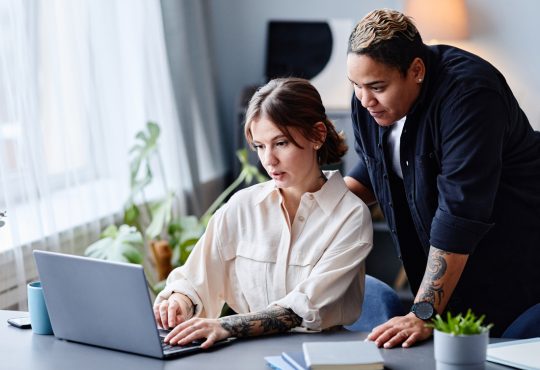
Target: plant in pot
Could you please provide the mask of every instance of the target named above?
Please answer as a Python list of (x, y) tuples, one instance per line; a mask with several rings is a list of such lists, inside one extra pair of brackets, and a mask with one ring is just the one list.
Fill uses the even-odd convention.
[[(145, 245), (149, 246), (154, 255), (154, 259), (159, 278), (160, 270), (163, 269), (155, 255), (155, 243), (166, 243), (165, 230), (172, 217), (172, 210), (175, 196), (174, 192), (168, 190), (165, 173), (158, 149), (158, 141), (160, 133), (160, 127), (155, 122), (147, 122), (146, 129), (136, 133), (136, 142), (130, 150), (130, 192), (129, 197), (124, 207), (123, 224), (119, 226), (109, 225), (101, 235), (101, 239), (89, 246), (85, 251), (85, 255), (96, 258), (125, 262), (144, 264), (146, 253)], [(144, 190), (154, 181), (154, 173), (153, 166), (156, 162), (161, 175), (164, 197), (149, 203)]]
[[(130, 177), (131, 193), (124, 209), (123, 224), (119, 226), (109, 225), (102, 234), (101, 239), (90, 245), (85, 251), (85, 255), (96, 258), (125, 262), (144, 264), (147, 249), (151, 252), (156, 272), (156, 279), (148, 278), (155, 292), (161, 290), (164, 284), (164, 280), (172, 269), (185, 263), (192, 249), (202, 235), (211, 216), (242, 183), (250, 183), (256, 180), (260, 182), (266, 179), (255, 166), (249, 164), (246, 149), (238, 150), (237, 156), (242, 165), (242, 170), (236, 180), (220, 195), (200, 218), (193, 215), (175, 216), (173, 210), (176, 194), (168, 189), (165, 170), (158, 149), (160, 130), (156, 123), (148, 122), (146, 129), (136, 134), (136, 144), (131, 148)], [(144, 190), (154, 181), (154, 168), (156, 164), (161, 175), (164, 198), (149, 203)]]
[(480, 369), (484, 368), (486, 358), (487, 346), (489, 342), (489, 331), (493, 324), (484, 325), (485, 315), (478, 317), (469, 309), (464, 316), (460, 313), (454, 316), (448, 311), (445, 318), (437, 314), (427, 326), (434, 328), (434, 356), (437, 363), (437, 370), (456, 369)]

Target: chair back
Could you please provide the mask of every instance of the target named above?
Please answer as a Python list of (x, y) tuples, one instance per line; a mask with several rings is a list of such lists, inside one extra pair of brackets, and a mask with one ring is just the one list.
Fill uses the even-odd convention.
[(351, 331), (364, 331), (369, 332), (375, 327), (387, 321), (393, 317), (403, 315), (404, 309), (400, 299), (396, 292), (390, 286), (378, 279), (370, 275), (366, 275), (365, 284), (365, 289), (361, 315), (357, 321), (351, 325), (345, 326), (345, 328)]
[(540, 337), (540, 302), (528, 309), (517, 318), (503, 333), (501, 337), (503, 338), (522, 339)]

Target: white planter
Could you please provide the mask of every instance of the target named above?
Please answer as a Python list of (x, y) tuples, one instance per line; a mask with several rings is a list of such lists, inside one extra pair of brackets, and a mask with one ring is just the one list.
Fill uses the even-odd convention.
[(485, 368), (486, 354), (489, 341), (489, 331), (481, 334), (473, 335), (453, 335), (434, 330), (434, 356), (437, 363), (437, 370), (452, 370), (456, 369), (465, 370), (477, 370)]

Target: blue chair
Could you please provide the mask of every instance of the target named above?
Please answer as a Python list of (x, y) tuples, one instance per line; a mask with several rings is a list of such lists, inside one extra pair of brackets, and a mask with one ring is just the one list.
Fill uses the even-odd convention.
[(505, 330), (501, 337), (503, 338), (522, 339), (532, 338), (536, 337), (540, 337), (540, 302), (528, 309), (514, 320), (510, 326)]
[(390, 318), (404, 314), (403, 306), (396, 292), (387, 284), (369, 275), (366, 275), (364, 298), (361, 315), (357, 321), (351, 325), (344, 327), (351, 331), (362, 331), (369, 332), (375, 327), (389, 320)]

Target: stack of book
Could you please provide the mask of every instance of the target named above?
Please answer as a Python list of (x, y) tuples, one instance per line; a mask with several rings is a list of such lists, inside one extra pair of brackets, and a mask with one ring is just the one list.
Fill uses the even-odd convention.
[(270, 356), (264, 358), (272, 369), (279, 370), (379, 370), (384, 368), (384, 362), (379, 350), (373, 342), (357, 341), (344, 341), (340, 342), (307, 342), (303, 343), (303, 351), (299, 352), (284, 352), (279, 356)]

